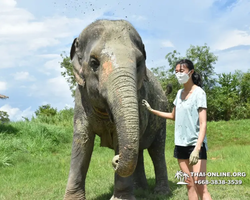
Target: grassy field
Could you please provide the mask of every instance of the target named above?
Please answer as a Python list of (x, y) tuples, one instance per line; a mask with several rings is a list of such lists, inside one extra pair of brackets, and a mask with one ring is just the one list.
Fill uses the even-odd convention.
[[(29, 122), (17, 122), (6, 125), (0, 125), (0, 200), (58, 200), (63, 198), (69, 170), (72, 135), (72, 120), (56, 120), (49, 124), (36, 120)], [(208, 180), (216, 179), (233, 180), (242, 180), (242, 185), (209, 185), (208, 188), (214, 200), (245, 200), (250, 199), (250, 169), (249, 165), (250, 157), (250, 120), (239, 120), (241, 121), (217, 122), (209, 122), (207, 134), (209, 148), (207, 170), (209, 172), (246, 172), (246, 177), (208, 177)], [(86, 184), (87, 199), (94, 200), (107, 200), (112, 196), (113, 188), (114, 173), (111, 165), (111, 161), (114, 155), (113, 151), (106, 148), (99, 147), (100, 140), (96, 136), (96, 142), (89, 170), (87, 175)], [(178, 180), (174, 178), (176, 173), (179, 168), (176, 159), (173, 158), (174, 138), (174, 122), (168, 121), (167, 131), (166, 154), (170, 187), (172, 192), (169, 196), (157, 196), (152, 193), (154, 185), (154, 171), (152, 163), (146, 150), (145, 153), (145, 165), (149, 188), (147, 191), (136, 190), (135, 194), (138, 200), (148, 199), (153, 200), (174, 200), (187, 199), (186, 188), (182, 185), (177, 185)]]

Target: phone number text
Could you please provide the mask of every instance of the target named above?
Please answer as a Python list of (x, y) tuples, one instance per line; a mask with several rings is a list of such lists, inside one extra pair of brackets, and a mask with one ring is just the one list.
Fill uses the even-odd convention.
[(242, 180), (195, 180), (195, 184), (202, 185), (210, 185), (208, 184), (215, 185), (242, 185), (243, 181), (242, 183)]

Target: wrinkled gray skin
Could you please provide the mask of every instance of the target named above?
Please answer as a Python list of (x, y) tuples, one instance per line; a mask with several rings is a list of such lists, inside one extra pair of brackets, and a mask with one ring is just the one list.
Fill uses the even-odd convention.
[(105, 146), (115, 150), (115, 156), (113, 160), (113, 166), (115, 170), (114, 194), (110, 199), (135, 200), (133, 193), (133, 186), (144, 188), (148, 187), (144, 169), (143, 156), (143, 149), (147, 149), (152, 159), (155, 168), (156, 182), (155, 192), (167, 194), (169, 192), (168, 179), (165, 158), (165, 154), (166, 120), (150, 113), (142, 104), (142, 99), (146, 99), (154, 109), (165, 111), (167, 106), (166, 103), (166, 97), (160, 85), (153, 75), (145, 66), (146, 55), (143, 43), (139, 35), (132, 25), (126, 21), (120, 20), (113, 21), (105, 20), (98, 20), (83, 30), (79, 37), (74, 40), (72, 46), (70, 55), (74, 66), (74, 74), (78, 84), (76, 91), (75, 98), (74, 132), (72, 150), (72, 155), (69, 176), (64, 199), (85, 199), (85, 180), (93, 149), (95, 135), (101, 136), (101, 146)]

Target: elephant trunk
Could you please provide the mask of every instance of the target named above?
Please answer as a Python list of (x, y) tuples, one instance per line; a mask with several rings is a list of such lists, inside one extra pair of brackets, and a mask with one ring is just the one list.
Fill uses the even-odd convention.
[(110, 77), (112, 88), (109, 93), (109, 105), (115, 121), (117, 129), (119, 155), (116, 155), (113, 159), (113, 166), (117, 174), (123, 177), (130, 176), (134, 171), (137, 164), (138, 153), (139, 143), (139, 116), (138, 112), (137, 89), (137, 85), (135, 67), (127, 68), (120, 69), (115, 69)]

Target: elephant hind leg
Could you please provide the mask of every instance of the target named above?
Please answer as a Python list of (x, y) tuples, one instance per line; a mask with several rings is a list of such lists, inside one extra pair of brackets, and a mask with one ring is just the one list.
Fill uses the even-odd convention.
[(134, 185), (136, 189), (140, 189), (139, 188), (143, 189), (147, 189), (148, 185), (145, 172), (143, 156), (143, 150), (140, 150), (139, 152), (137, 164), (133, 177), (134, 179)]
[(152, 144), (148, 149), (149, 154), (153, 162), (154, 167), (155, 171), (156, 184), (154, 189), (155, 193), (162, 194), (169, 194), (170, 192), (168, 181), (167, 169), (165, 157), (165, 150), (166, 128), (166, 124), (164, 128), (160, 129), (156, 135), (155, 139)]

